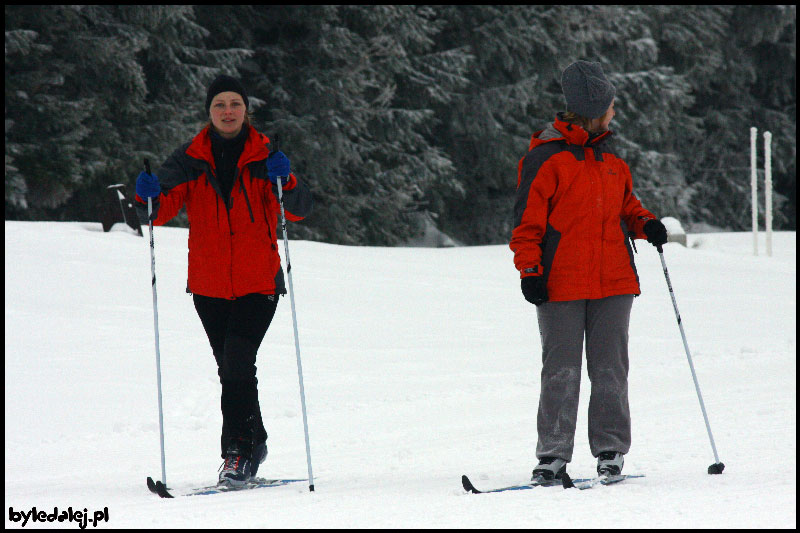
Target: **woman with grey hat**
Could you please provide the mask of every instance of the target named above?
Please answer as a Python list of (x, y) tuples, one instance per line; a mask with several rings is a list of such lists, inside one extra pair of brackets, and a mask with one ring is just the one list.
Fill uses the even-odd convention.
[(532, 481), (560, 480), (573, 456), (584, 341), (591, 388), (589, 408), (589, 441), (599, 475), (619, 474), (631, 445), (631, 424), (628, 400), (628, 327), (633, 298), (641, 293), (630, 239), (646, 239), (656, 246), (667, 242), (666, 228), (653, 214), (644, 208), (633, 192), (632, 176), (627, 164), (619, 156), (610, 141), (616, 89), (605, 76), (599, 62), (577, 61), (568, 66), (562, 74), (562, 88), (566, 101), (566, 112), (558, 113), (554, 122), (532, 136), (528, 152), (519, 164), (514, 227), (510, 244), (525, 299), (536, 306), (542, 348), (541, 388), (537, 420), (538, 438), (536, 453), (539, 463), (533, 471)]
[(146, 205), (148, 197), (153, 199), (153, 225), (161, 225), (172, 219), (185, 205), (190, 225), (187, 292), (193, 294), (194, 305), (208, 337), (217, 365), (221, 386), (221, 409), (222, 413), (221, 454), (225, 461), (219, 476), (219, 483), (233, 486), (244, 485), (255, 474), (267, 455), (266, 436), (259, 405), (255, 364), (257, 352), (275, 313), (280, 295), (286, 293), (277, 242), (277, 220), (279, 209), (277, 181), (281, 180), (286, 218), (294, 222), (307, 216), (311, 209), (311, 194), (305, 184), (292, 173), (288, 157), (281, 152), (269, 152), (269, 139), (250, 124), (248, 95), (238, 79), (223, 75), (216, 78), (209, 86), (204, 104), (209, 123), (191, 140), (175, 151), (154, 174), (141, 173), (136, 182), (138, 207), (143, 220), (147, 221)]

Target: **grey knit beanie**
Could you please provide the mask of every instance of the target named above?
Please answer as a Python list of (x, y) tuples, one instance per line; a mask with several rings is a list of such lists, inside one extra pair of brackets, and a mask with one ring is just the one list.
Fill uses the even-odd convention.
[(567, 104), (567, 110), (584, 117), (592, 119), (601, 117), (609, 108), (616, 94), (616, 89), (605, 76), (599, 63), (580, 60), (568, 66), (562, 74), (562, 88)]

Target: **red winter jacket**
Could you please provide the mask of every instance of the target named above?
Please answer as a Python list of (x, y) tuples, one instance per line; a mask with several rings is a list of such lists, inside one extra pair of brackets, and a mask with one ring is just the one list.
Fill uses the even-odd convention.
[(657, 218), (643, 207), (632, 191), (632, 178), (628, 165), (609, 148), (610, 131), (590, 140), (590, 135), (582, 128), (557, 119), (550, 127), (533, 135), (527, 155), (519, 162), (517, 192), (514, 214), (515, 220), (510, 247), (514, 253), (515, 265), (522, 277), (545, 276), (550, 301), (565, 301), (583, 299), (595, 299), (624, 294), (641, 294), (629, 237), (644, 239), (643, 228), (645, 221)]
[[(268, 179), (265, 160), (269, 154), (269, 139), (247, 124), (250, 132), (239, 160), (230, 197), (226, 206), (216, 175), (208, 128), (203, 129), (193, 140), (174, 152), (157, 172), (162, 191), (154, 205), (154, 225), (163, 225), (175, 216), (182, 207), (186, 206), (189, 223), (187, 292), (210, 297), (233, 299), (250, 293), (286, 294), (277, 241), (277, 218), (281, 216), (276, 187)], [(292, 174), (283, 191), (284, 204), (287, 220), (296, 221), (305, 217), (311, 210), (311, 195), (307, 187)], [(137, 201), (146, 207), (146, 202), (137, 196)]]

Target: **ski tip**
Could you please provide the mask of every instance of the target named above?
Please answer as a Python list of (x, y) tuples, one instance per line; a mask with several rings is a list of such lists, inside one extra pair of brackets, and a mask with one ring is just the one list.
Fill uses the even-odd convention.
[(147, 485), (149, 490), (163, 498), (174, 498), (168, 491), (166, 486), (160, 481), (154, 481), (151, 477), (147, 477)]
[(473, 494), (477, 494), (481, 492), (475, 488), (469, 479), (466, 475), (462, 475), (462, 485), (465, 491), (473, 493)]
[(162, 498), (173, 498), (173, 496), (167, 491), (167, 487), (160, 481), (156, 481), (156, 486), (158, 495)]
[(561, 479), (562, 485), (563, 488), (566, 489), (570, 488), (574, 488), (575, 486), (570, 476), (565, 472), (564, 472)]
[(720, 463), (713, 464), (708, 467), (708, 474), (712, 475), (717, 474), (721, 474), (723, 471), (725, 467), (724, 463), (720, 462)]

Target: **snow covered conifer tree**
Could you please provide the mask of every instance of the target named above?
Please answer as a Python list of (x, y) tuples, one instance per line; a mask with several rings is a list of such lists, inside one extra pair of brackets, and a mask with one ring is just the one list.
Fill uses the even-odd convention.
[(256, 118), (298, 164), (298, 169), (312, 181), (315, 194), (315, 213), (296, 230), (301, 238), (315, 238), (338, 243), (393, 245), (404, 241), (421, 229), (417, 213), (424, 211), (423, 192), (430, 184), (450, 181), (454, 170), (448, 157), (428, 140), (438, 119), (432, 111), (432, 102), (444, 102), (459, 83), (465, 59), (454, 54), (436, 55), (431, 37), (440, 29), (431, 9), (411, 6), (295, 6), (252, 9), (249, 13), (262, 31), (254, 32), (257, 68), (251, 73), (256, 92), (267, 104), (256, 111)]
[[(135, 175), (144, 154), (156, 160), (166, 156), (164, 151), (186, 136), (186, 124), (197, 125), (203, 119), (196, 103), (209, 80), (219, 71), (220, 57), (204, 48), (203, 38), (209, 33), (195, 22), (192, 6), (107, 6), (90, 5), (84, 6), (6, 6), (6, 212), (17, 218), (56, 218), (74, 220), (91, 220), (99, 204), (105, 201), (105, 186)], [(228, 51), (225, 66), (234, 70), (247, 51)]]

